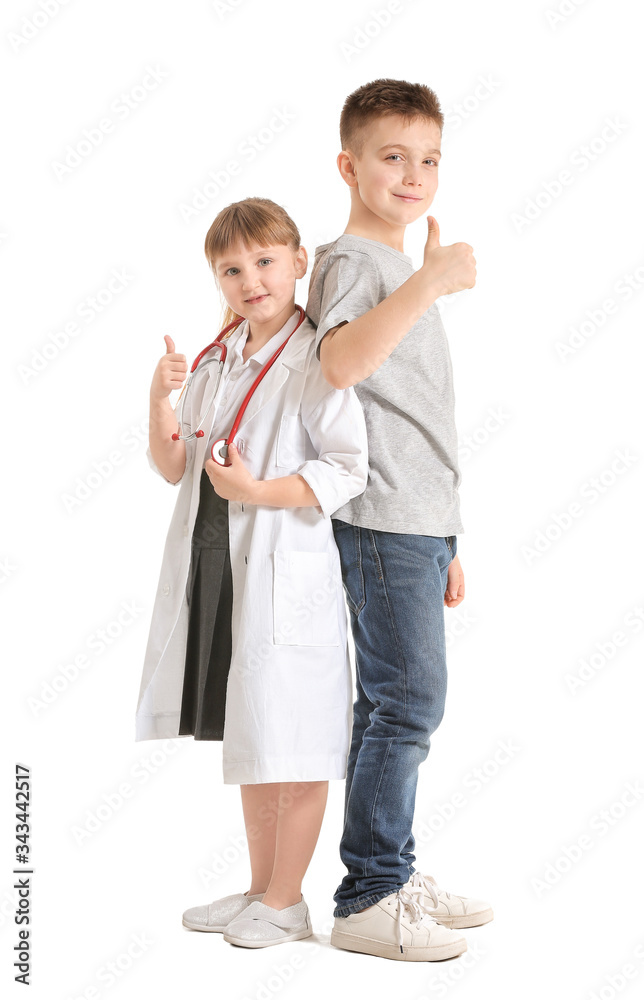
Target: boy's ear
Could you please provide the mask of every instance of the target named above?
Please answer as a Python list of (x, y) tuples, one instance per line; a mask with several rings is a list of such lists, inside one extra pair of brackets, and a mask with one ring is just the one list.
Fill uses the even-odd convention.
[(351, 187), (357, 186), (357, 178), (355, 173), (354, 156), (350, 151), (344, 150), (338, 154), (336, 162), (341, 175), (344, 181)]

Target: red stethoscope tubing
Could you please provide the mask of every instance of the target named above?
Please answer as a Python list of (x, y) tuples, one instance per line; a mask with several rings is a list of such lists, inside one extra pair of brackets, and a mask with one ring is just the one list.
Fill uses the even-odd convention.
[(211, 449), (211, 458), (220, 465), (224, 465), (228, 455), (228, 449), (236, 434), (245, 411), (256, 388), (284, 349), (289, 340), (305, 319), (305, 310), (297, 304), (296, 308), (299, 313), (299, 319), (294, 329), (262, 368), (245, 397), (236, 416), (227, 439), (220, 439), (214, 443)]
[(202, 358), (214, 347), (220, 347), (222, 352), (220, 359), (221, 363), (225, 362), (227, 351), (226, 345), (222, 343), (222, 339), (235, 328), (244, 321), (244, 317), (240, 317), (228, 325), (220, 332), (215, 340), (200, 352), (193, 363), (191, 370), (191, 374), (193, 374)]
[[(299, 319), (294, 329), (264, 365), (248, 391), (239, 409), (227, 438), (220, 439), (214, 443), (211, 449), (211, 455), (214, 461), (221, 465), (225, 465), (228, 447), (233, 441), (247, 407), (257, 387), (281, 353), (290, 339), (300, 326), (306, 317), (304, 309), (296, 303), (295, 307), (299, 314)], [(202, 350), (193, 363), (190, 374), (194, 373), (202, 357), (217, 345), (222, 351), (221, 361), (222, 366), (226, 357), (226, 345), (220, 342), (223, 337), (242, 322), (243, 317), (234, 321), (222, 330), (215, 341)], [(196, 432), (198, 436), (203, 436), (204, 432), (200, 430)], [(224, 450), (225, 454), (220, 453)]]
[(180, 407), (179, 424), (180, 422), (179, 433), (175, 432), (171, 436), (173, 440), (185, 440), (195, 437), (203, 437), (205, 432), (199, 428), (210, 408), (210, 404), (199, 423), (198, 429), (186, 438), (181, 437), (181, 430), (183, 407), (182, 399), (190, 386), (195, 372), (202, 358), (215, 347), (220, 348), (220, 356), (216, 359), (219, 366), (219, 383), (227, 355), (227, 347), (221, 340), (244, 321), (244, 317), (239, 317), (228, 325), (220, 332), (215, 340), (200, 352), (193, 363), (187, 378), (176, 403), (175, 410)]

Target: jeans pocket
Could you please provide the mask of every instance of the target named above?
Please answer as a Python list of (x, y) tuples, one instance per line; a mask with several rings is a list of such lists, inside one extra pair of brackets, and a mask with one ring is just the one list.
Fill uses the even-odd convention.
[(327, 551), (276, 550), (273, 554), (273, 643), (278, 644), (313, 646), (338, 646), (340, 642), (337, 597), (340, 584), (337, 563)]
[(450, 554), (450, 559), (453, 559), (456, 554), (457, 550), (457, 538), (456, 534), (451, 536), (446, 536), (445, 541)]
[(347, 604), (350, 610), (357, 616), (365, 605), (366, 601), (366, 596), (361, 554), (360, 534), (361, 530), (359, 526), (352, 525), (337, 519), (332, 519), (334, 534), (340, 555), (344, 588)]

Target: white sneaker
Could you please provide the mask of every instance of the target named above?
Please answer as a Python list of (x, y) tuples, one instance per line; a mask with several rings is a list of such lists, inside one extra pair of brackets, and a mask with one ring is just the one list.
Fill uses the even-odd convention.
[(230, 921), (247, 908), (252, 902), (262, 900), (264, 893), (249, 895), (239, 893), (227, 896), (206, 905), (192, 907), (184, 912), (182, 920), (183, 925), (194, 930), (213, 932), (223, 932)]
[(467, 942), (461, 935), (439, 924), (425, 910), (421, 888), (405, 886), (397, 892), (385, 897), (369, 908), (345, 917), (336, 917), (331, 935), (331, 944), (343, 949), (395, 960), (420, 961), (437, 961), (457, 957), (467, 950)]
[(275, 909), (258, 901), (254, 902), (229, 923), (224, 933), (224, 940), (234, 945), (257, 948), (301, 939), (312, 935), (312, 928), (307, 904), (302, 896), (301, 902), (282, 909)]
[(484, 901), (456, 895), (439, 888), (434, 878), (416, 871), (404, 888), (409, 891), (420, 888), (424, 896), (424, 906), (434, 918), (438, 922), (449, 928), (467, 928), (482, 925), (492, 920), (494, 915), (490, 904)]

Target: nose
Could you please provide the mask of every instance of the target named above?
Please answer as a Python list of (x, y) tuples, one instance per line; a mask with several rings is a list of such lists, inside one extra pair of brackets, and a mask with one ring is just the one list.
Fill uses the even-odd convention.
[(242, 292), (249, 292), (255, 289), (259, 284), (259, 277), (256, 272), (252, 270), (242, 272)]
[(411, 163), (407, 163), (404, 171), (402, 183), (411, 186), (422, 186), (422, 173), (420, 167)]

